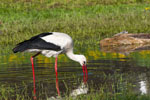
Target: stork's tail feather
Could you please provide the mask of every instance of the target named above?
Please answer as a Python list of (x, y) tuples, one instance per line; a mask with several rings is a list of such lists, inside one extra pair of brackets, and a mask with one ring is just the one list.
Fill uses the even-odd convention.
[(22, 52), (28, 49), (28, 47), (29, 41), (27, 40), (22, 42), (18, 44), (17, 45), (15, 48), (14, 47), (12, 51), (15, 53), (20, 52)]

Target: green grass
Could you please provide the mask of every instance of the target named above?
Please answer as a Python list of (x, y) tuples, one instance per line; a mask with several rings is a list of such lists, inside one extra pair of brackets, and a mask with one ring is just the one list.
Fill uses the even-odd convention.
[[(95, 45), (99, 44), (99, 40), (104, 38), (109, 37), (121, 31), (126, 30), (133, 33), (139, 33), (141, 32), (146, 33), (150, 33), (149, 23), (150, 17), (150, 10), (145, 10), (146, 7), (150, 7), (149, 1), (139, 0), (131, 0), (127, 1), (123, 0), (118, 1), (116, 0), (99, 0), (93, 0), (93, 2), (89, 0), (85, 0), (81, 1), (78, 0), (73, 2), (74, 1), (65, 0), (51, 1), (45, 0), (37, 2), (34, 0), (26, 0), (29, 2), (21, 1), (17, 1), (15, 2), (11, 0), (3, 1), (0, 5), (0, 34), (0, 45), (11, 44), (15, 44), (31, 37), (37, 34), (44, 32), (50, 32), (54, 31), (67, 33), (71, 35), (75, 41), (75, 45), (90, 44), (95, 44)], [(110, 5), (104, 5), (108, 3)], [(142, 3), (137, 2), (141, 1)]]

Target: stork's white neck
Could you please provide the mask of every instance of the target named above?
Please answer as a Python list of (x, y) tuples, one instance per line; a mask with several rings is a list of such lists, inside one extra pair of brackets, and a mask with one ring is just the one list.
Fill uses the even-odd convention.
[(66, 54), (69, 58), (80, 63), (80, 64), (82, 67), (85, 63), (86, 65), (86, 57), (83, 55), (78, 55), (73, 53), (73, 48), (69, 50), (68, 50)]
[(69, 58), (75, 61), (79, 62), (79, 58), (78, 60), (79, 57), (77, 56), (81, 56), (73, 53), (73, 49), (70, 49), (66, 54)]

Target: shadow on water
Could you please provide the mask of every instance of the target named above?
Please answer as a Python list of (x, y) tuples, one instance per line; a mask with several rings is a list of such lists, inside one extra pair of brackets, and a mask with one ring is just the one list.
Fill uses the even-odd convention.
[[(36, 96), (37, 100), (42, 98), (43, 100), (48, 99), (48, 100), (59, 99), (61, 95), (61, 97), (70, 96), (75, 97), (78, 95), (85, 94), (93, 92), (102, 91), (108, 93), (108, 92), (113, 94), (116, 93), (122, 93), (125, 91), (130, 91), (134, 93), (141, 94), (150, 94), (150, 83), (149, 85), (150, 79), (150, 50), (134, 51), (127, 55), (121, 53), (107, 52), (101, 51), (97, 48), (90, 49), (86, 50), (83, 49), (81, 53), (85, 54), (88, 60), (87, 66), (88, 70), (88, 81), (86, 78), (82, 70), (82, 67), (77, 63), (68, 59), (67, 57), (63, 55), (59, 56), (58, 61), (58, 76), (55, 75), (54, 64), (54, 58), (47, 58), (41, 55), (36, 58), (34, 62), (35, 62), (35, 85), (36, 93), (33, 92), (34, 88), (33, 86), (32, 67), (30, 62), (30, 58), (31, 54), (25, 53), (14, 54), (8, 50), (12, 47), (6, 47), (4, 51), (0, 53), (1, 54), (0, 61), (0, 84), (1, 86), (0, 93), (3, 94), (0, 98), (7, 98), (12, 100), (20, 97), (26, 100), (35, 96)], [(77, 53), (82, 50), (79, 49), (79, 51), (75, 51)]]

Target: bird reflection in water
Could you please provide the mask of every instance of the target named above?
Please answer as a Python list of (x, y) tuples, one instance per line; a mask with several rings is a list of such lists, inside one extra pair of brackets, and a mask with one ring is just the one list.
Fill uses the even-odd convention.
[(87, 67), (85, 66), (82, 67), (83, 71), (83, 82), (77, 87), (79, 88), (74, 89), (70, 94), (70, 96), (74, 97), (74, 98), (79, 95), (83, 94), (87, 94), (88, 90), (87, 82), (88, 78), (88, 74)]
[[(88, 78), (88, 74), (87, 67), (85, 66), (82, 67), (83, 71), (83, 82), (75, 89), (68, 95), (74, 97), (75, 97), (82, 94), (87, 94), (88, 90), (87, 83)], [(56, 73), (56, 88), (58, 96), (59, 97), (54, 98), (56, 97), (52, 97), (47, 100), (55, 99), (55, 100), (59, 98), (61, 98), (59, 87), (58, 76)]]

